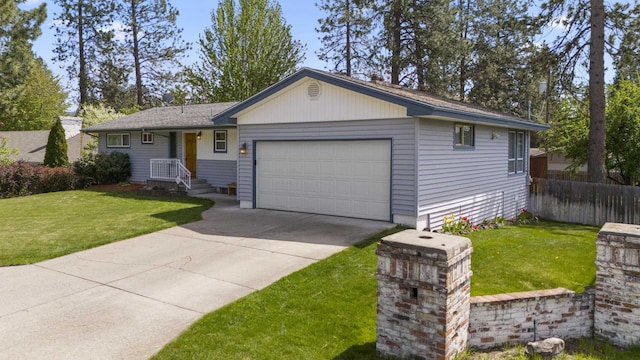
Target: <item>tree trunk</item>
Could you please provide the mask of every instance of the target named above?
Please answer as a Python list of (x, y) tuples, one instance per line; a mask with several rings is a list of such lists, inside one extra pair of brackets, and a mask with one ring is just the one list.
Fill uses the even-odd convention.
[(392, 28), (391, 30), (392, 40), (391, 49), (392, 53), (391, 60), (391, 83), (394, 84), (399, 85), (400, 80), (401, 46), (401, 20), (402, 13), (401, 4), (397, 0), (393, 2), (391, 12), (391, 24)]
[(145, 106), (144, 105), (144, 98), (141, 70), (139, 48), (139, 44), (137, 18), (137, 0), (131, 0), (131, 32), (133, 44), (134, 70), (135, 72), (135, 84), (137, 100), (137, 104), (141, 107)]
[(594, 183), (603, 183), (605, 180), (605, 164), (606, 150), (605, 146), (606, 136), (605, 105), (604, 60), (604, 25), (605, 25), (603, 0), (591, 0), (591, 34), (590, 57), (589, 80), (590, 123), (589, 136), (588, 165), (588, 181)]
[(88, 76), (86, 66), (85, 48), (84, 31), (83, 4), (83, 0), (79, 0), (77, 4), (78, 28), (78, 46), (79, 54), (78, 52), (79, 78), (79, 102), (80, 108), (88, 102)]
[(345, 43), (346, 49), (345, 55), (346, 75), (351, 77), (352, 73), (351, 60), (352, 56), (351, 55), (351, 24), (352, 20), (351, 5), (349, 0), (346, 0), (345, 3), (346, 27), (346, 45)]
[(466, 41), (468, 36), (469, 22), (470, 0), (466, 1), (466, 9), (464, 0), (459, 0), (459, 9), (460, 31), (460, 38), (459, 47), (461, 56), (459, 63), (459, 72), (458, 76), (459, 96), (459, 101), (465, 101), (465, 89), (467, 81), (466, 66), (467, 66), (466, 49), (462, 47), (466, 45)]
[(412, 4), (413, 9), (412, 14), (413, 18), (411, 19), (412, 23), (412, 27), (414, 48), (414, 54), (413, 54), (416, 75), (417, 89), (423, 91), (427, 90), (426, 78), (425, 49), (422, 31), (420, 24), (422, 20), (419, 14), (421, 14), (418, 10), (420, 5), (414, 0)]

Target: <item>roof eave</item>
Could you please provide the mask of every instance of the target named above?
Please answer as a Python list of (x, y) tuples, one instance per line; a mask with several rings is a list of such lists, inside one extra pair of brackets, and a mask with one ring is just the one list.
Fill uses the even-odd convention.
[(163, 127), (157, 126), (129, 128), (120, 128), (98, 129), (82, 129), (81, 131), (85, 133), (115, 132), (134, 131), (132, 132), (141, 131), (174, 131), (195, 130), (199, 130), (213, 128), (234, 128), (236, 124), (201, 124), (203, 125), (198, 125), (179, 127), (174, 126), (172, 127)]
[(504, 118), (496, 116), (497, 117), (481, 114), (469, 113), (448, 109), (437, 109), (428, 114), (412, 114), (415, 116), (436, 117), (443, 118), (449, 118), (455, 121), (464, 121), (472, 123), (479, 123), (504, 127), (536, 131), (547, 130), (550, 125), (527, 121), (523, 119), (521, 120), (514, 118)]

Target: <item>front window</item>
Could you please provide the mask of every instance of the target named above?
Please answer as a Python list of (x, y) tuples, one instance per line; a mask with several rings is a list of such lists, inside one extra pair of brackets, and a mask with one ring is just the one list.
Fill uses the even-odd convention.
[(521, 131), (509, 131), (508, 146), (509, 146), (508, 159), (508, 173), (511, 174), (521, 173), (524, 172), (525, 166), (525, 139), (526, 141), (525, 133)]
[(214, 131), (214, 152), (217, 153), (226, 153), (227, 151), (227, 131), (225, 130), (216, 130), (218, 131)]
[(454, 141), (454, 145), (458, 147), (474, 147), (474, 126), (465, 124), (455, 124)]
[(154, 134), (149, 132), (143, 132), (141, 135), (141, 142), (144, 144), (153, 144), (154, 142)]
[(130, 147), (130, 134), (128, 133), (121, 133), (117, 134), (107, 134), (107, 147), (110, 148), (126, 148)]

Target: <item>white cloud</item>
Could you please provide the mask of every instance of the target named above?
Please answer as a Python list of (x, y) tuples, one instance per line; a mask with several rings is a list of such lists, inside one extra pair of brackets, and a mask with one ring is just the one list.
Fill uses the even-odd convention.
[(568, 29), (567, 24), (570, 20), (566, 15), (562, 15), (562, 16), (552, 19), (549, 25), (551, 28), (559, 30), (564, 31)]
[(111, 23), (111, 24), (103, 26), (100, 30), (105, 32), (112, 31), (114, 32), (114, 39), (118, 41), (124, 41), (127, 37), (128, 33), (126, 25), (120, 21), (115, 21)]

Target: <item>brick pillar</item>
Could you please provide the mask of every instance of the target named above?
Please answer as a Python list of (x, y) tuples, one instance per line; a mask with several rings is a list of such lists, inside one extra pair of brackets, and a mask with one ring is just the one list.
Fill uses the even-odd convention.
[(456, 354), (465, 350), (467, 346), (470, 302), (470, 268), (472, 248), (470, 240), (463, 237), (412, 230), (407, 230), (384, 238), (377, 249), (378, 261), (378, 290), (377, 335), (376, 349), (383, 355), (440, 360), (452, 359)]
[(608, 339), (614, 344), (620, 346), (627, 346), (640, 343), (640, 226), (623, 224), (606, 223), (599, 232), (597, 239), (595, 311), (594, 318), (594, 334)]

